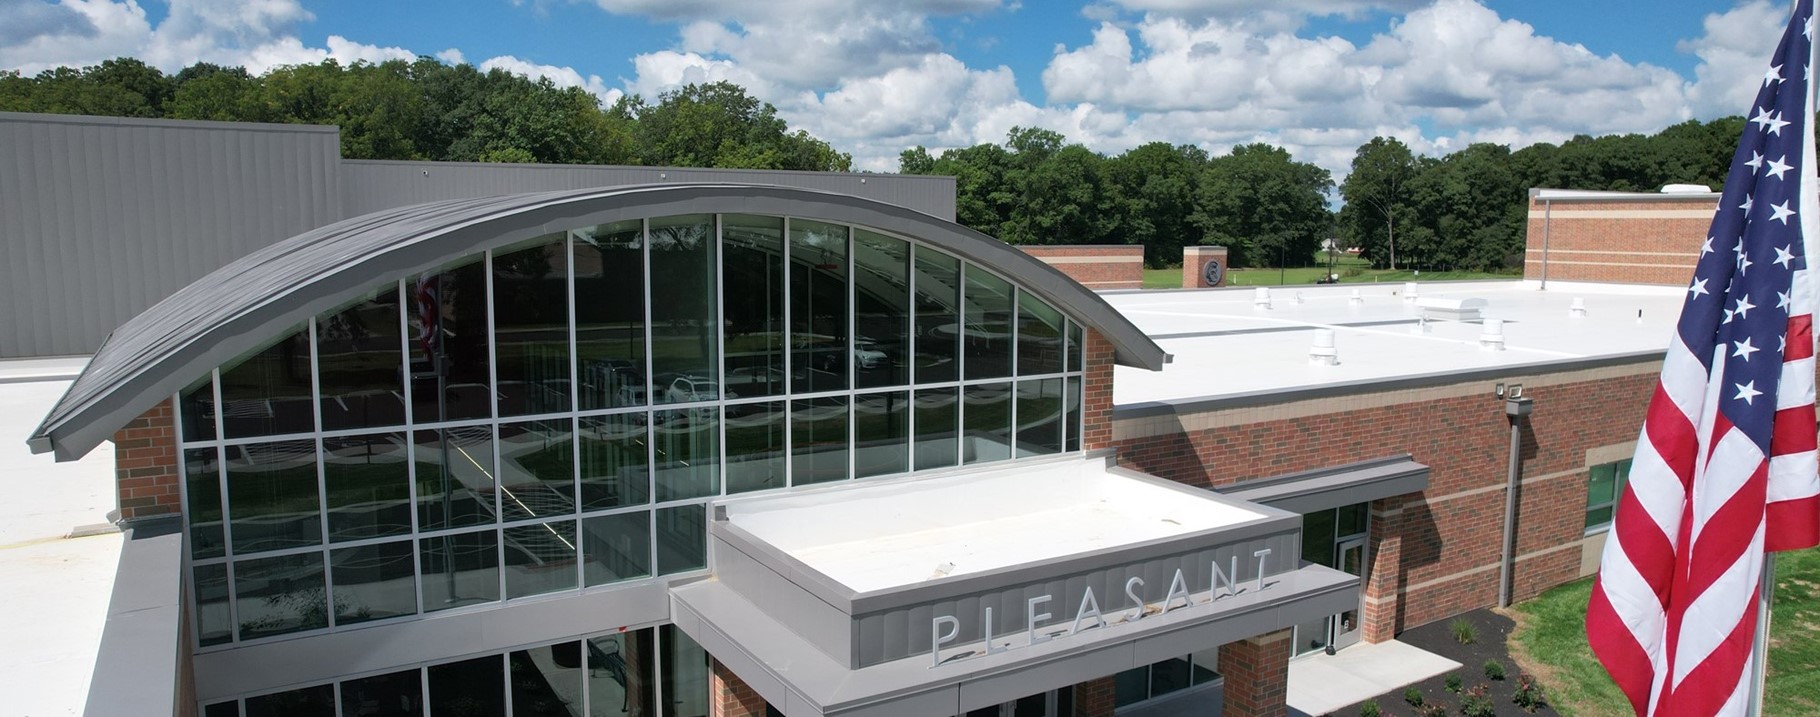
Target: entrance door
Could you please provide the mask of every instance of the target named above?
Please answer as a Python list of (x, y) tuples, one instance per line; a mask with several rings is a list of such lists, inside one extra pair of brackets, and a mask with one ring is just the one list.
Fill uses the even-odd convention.
[[(1359, 606), (1333, 616), (1331, 647), (1336, 650), (1357, 643), (1361, 634), (1362, 611)], [(1337, 569), (1346, 573), (1363, 577), (1365, 568), (1366, 540), (1362, 537), (1339, 541), (1336, 546)], [(1364, 593), (1361, 589), (1361, 600)]]
[(965, 717), (1059, 717), (1057, 690), (1029, 696), (1007, 703), (969, 711)]

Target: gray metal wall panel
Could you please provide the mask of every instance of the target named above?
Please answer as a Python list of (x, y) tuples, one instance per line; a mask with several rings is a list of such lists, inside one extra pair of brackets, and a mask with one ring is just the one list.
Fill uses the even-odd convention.
[(5, 253), (0, 284), (0, 358), (91, 353), (113, 328), (185, 285), (241, 255), (340, 218), (338, 131), (331, 127), (174, 121), (0, 113), (0, 244)]
[(955, 179), (950, 177), (873, 174), (578, 165), (547, 165), (349, 160), (343, 163), (343, 206), (347, 217), (428, 201), (559, 190), (671, 182), (678, 183), (731, 182), (778, 185), (838, 192), (898, 205), (951, 221), (955, 218)]

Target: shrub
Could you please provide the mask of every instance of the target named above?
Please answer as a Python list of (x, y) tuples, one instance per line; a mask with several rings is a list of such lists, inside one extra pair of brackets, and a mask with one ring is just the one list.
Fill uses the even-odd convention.
[(1496, 713), (1495, 707), (1488, 696), (1489, 688), (1481, 683), (1466, 691), (1461, 701), (1460, 710), (1462, 717), (1495, 717)]
[(1425, 701), (1424, 697), (1420, 689), (1412, 686), (1406, 689), (1403, 694), (1404, 700), (1413, 707), (1421, 707)]
[(1545, 704), (1545, 700), (1541, 688), (1537, 683), (1532, 675), (1520, 672), (1512, 701), (1526, 712), (1532, 713)]
[(1506, 678), (1505, 670), (1501, 663), (1495, 660), (1487, 660), (1483, 666), (1483, 671), (1486, 678), (1495, 681), (1502, 681)]
[(1473, 644), (1476, 640), (1476, 629), (1473, 624), (1464, 618), (1456, 618), (1449, 625), (1450, 632), (1455, 640), (1461, 644)]
[(1461, 677), (1457, 674), (1449, 674), (1445, 680), (1445, 689), (1449, 692), (1456, 694), (1461, 692), (1463, 681)]
[(1416, 713), (1417, 717), (1447, 717), (1447, 710), (1444, 705), (1433, 703), (1429, 703), (1417, 708)]
[(1376, 701), (1369, 699), (1361, 704), (1359, 713), (1360, 717), (1381, 717), (1381, 711)]

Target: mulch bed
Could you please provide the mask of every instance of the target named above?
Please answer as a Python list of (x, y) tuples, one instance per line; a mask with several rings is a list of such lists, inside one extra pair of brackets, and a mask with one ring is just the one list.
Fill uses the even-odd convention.
[[(1461, 663), (1463, 667), (1410, 686), (1421, 691), (1425, 705), (1443, 705), (1447, 716), (1461, 715), (1462, 701), (1467, 691), (1482, 685), (1496, 717), (1529, 717), (1533, 715), (1558, 716), (1552, 705), (1543, 705), (1534, 712), (1527, 712), (1512, 701), (1522, 672), (1511, 657), (1507, 643), (1514, 621), (1487, 609), (1479, 609), (1458, 617), (1473, 626), (1474, 641), (1466, 645), (1456, 640), (1451, 628), (1454, 618), (1408, 630), (1396, 637), (1400, 641)], [(1405, 687), (1374, 697), (1383, 717), (1403, 717), (1427, 715), (1404, 699)], [(1487, 679), (1484, 667), (1487, 660), (1495, 660), (1505, 669), (1504, 680)], [(1352, 717), (1360, 714), (1360, 702), (1330, 713), (1334, 717)], [(1462, 684), (1461, 695), (1446, 690), (1448, 675), (1458, 675)]]

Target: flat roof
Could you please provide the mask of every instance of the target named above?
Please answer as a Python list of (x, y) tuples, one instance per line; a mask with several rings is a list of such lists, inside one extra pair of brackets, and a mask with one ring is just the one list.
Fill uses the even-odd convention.
[[(1679, 287), (1551, 282), (1545, 291), (1534, 281), (1419, 282), (1416, 301), (1407, 301), (1404, 283), (1273, 287), (1269, 309), (1256, 306), (1254, 288), (1106, 293), (1108, 301), (1174, 357), (1161, 372), (1115, 367), (1114, 403), (1119, 409), (1275, 394), (1297, 390), (1373, 385), (1492, 369), (1510, 369), (1658, 354), (1665, 352), (1686, 292)], [(1482, 299), (1482, 317), (1502, 320), (1505, 350), (1485, 350), (1479, 341), (1486, 325), (1480, 321), (1432, 320), (1423, 323), (1422, 299)], [(1308, 358), (1318, 329), (1334, 330), (1338, 365), (1314, 365)], [(1576, 299), (1584, 302), (1585, 316), (1572, 316), (1570, 310)]]
[(1150, 541), (1169, 539), (1257, 520), (1268, 515), (1208, 495), (1198, 500), (1180, 490), (1117, 472), (1102, 459), (1041, 461), (997, 469), (973, 469), (932, 478), (854, 485), (850, 489), (725, 502), (727, 521), (856, 592), (865, 593), (989, 571), (1066, 556), (1089, 554)]

